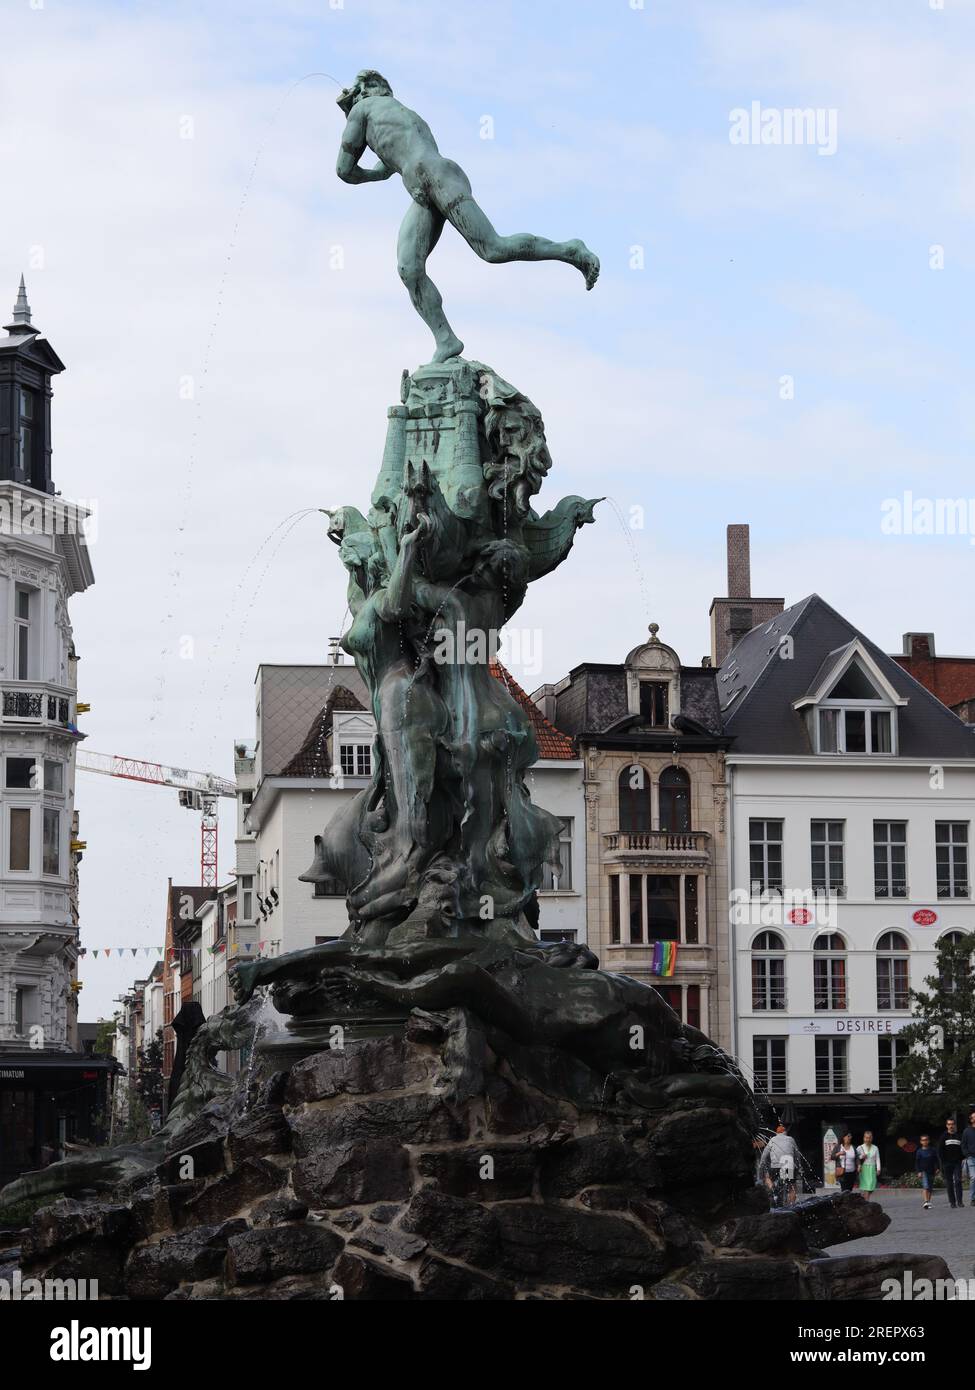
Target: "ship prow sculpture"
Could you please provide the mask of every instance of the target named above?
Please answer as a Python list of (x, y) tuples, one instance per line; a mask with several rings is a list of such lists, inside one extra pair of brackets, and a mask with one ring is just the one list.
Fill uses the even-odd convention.
[[(501, 631), (523, 604), (530, 583), (560, 566), (599, 500), (570, 495), (544, 513), (533, 505), (552, 464), (538, 407), (488, 365), (465, 358), (425, 264), (448, 221), (486, 261), (563, 260), (594, 285), (600, 264), (583, 242), (499, 235), (475, 202), (464, 171), (441, 155), (423, 119), (397, 101), (380, 74), (366, 70), (338, 101), (347, 119), (337, 171), (350, 184), (401, 176), (412, 200), (397, 246), (400, 275), (436, 343), (433, 361), (403, 376), (370, 504), (329, 510), (328, 533), (347, 572), (352, 624), (342, 640), (369, 689), (377, 729), (372, 779), (318, 835), (305, 882), (340, 881), (350, 921), (342, 937), (311, 949), (232, 965), (236, 1003), (200, 1030), (167, 1128), (148, 1142), (26, 1176), (0, 1199), (111, 1187), (110, 1201), (62, 1201), (35, 1214), (20, 1260), (30, 1275), (96, 1277), (105, 1296), (135, 1299), (481, 1300), (540, 1299), (809, 1299), (877, 1297), (888, 1274), (948, 1277), (938, 1257), (822, 1258), (821, 1247), (883, 1230), (889, 1218), (852, 1194), (816, 1199), (777, 1213), (755, 1180), (756, 1103), (733, 1062), (644, 983), (601, 969), (587, 946), (538, 941), (538, 891), (546, 861), (557, 867), (558, 820), (531, 801), (524, 775), (539, 756), (531, 724), (494, 660)], [(240, 1048), (266, 989), (289, 1022), (285, 1032), (258, 1044), (261, 1066), (232, 1095), (211, 1066), (215, 1050)], [(358, 164), (367, 147), (380, 159), (372, 170)]]

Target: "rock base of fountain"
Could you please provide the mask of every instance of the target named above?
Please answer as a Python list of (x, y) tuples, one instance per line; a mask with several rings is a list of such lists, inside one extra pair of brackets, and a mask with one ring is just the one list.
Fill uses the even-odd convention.
[(554, 1048), (521, 1046), (461, 1008), (441, 1014), (413, 1011), (402, 1035), (348, 1042), (343, 1050), (325, 1050), (260, 1083), (250, 1108), (232, 1118), (225, 1103), (212, 1104), (179, 1136), (179, 1147), (110, 1202), (61, 1201), (35, 1215), (19, 1262), (26, 1276), (98, 1278), (101, 1296), (135, 1299), (675, 1300), (880, 1298), (882, 1280), (912, 1268), (916, 1277), (949, 1277), (942, 1259), (923, 1256), (823, 1258), (820, 1247), (881, 1231), (889, 1218), (851, 1193), (814, 1199), (787, 1211), (769, 1211), (766, 1192), (754, 1184), (755, 1157), (747, 1098), (730, 1099), (726, 1076), (716, 1078), (718, 1100), (693, 1094), (655, 1110), (633, 1104), (615, 1084)]

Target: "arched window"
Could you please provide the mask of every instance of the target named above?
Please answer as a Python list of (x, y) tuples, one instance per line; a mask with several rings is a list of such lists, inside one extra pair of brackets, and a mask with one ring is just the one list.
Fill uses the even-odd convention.
[(819, 936), (814, 943), (814, 1007), (816, 1011), (845, 1011), (847, 1007), (847, 998), (845, 942), (838, 933), (827, 933)]
[(768, 931), (758, 935), (752, 945), (752, 1006), (755, 1011), (784, 1010), (786, 1005), (785, 980), (785, 943), (778, 933)]
[(879, 1011), (906, 1010), (909, 1006), (909, 942), (900, 932), (888, 931), (881, 936), (877, 944), (876, 974), (877, 978), (877, 1006)]
[(672, 766), (665, 769), (661, 775), (659, 785), (660, 815), (660, 828), (665, 831), (680, 832), (688, 832), (691, 828), (690, 801), (690, 779), (686, 771), (678, 767)]
[(651, 787), (649, 773), (640, 764), (631, 764), (624, 767), (619, 776), (618, 787), (619, 828), (622, 833), (648, 833), (651, 828)]
[(941, 987), (945, 990), (954, 990), (958, 982), (955, 974), (949, 962), (941, 953), (941, 948), (954, 946), (963, 940), (966, 934), (960, 931), (946, 931), (938, 940), (937, 945), (939, 949), (938, 962), (938, 971)]

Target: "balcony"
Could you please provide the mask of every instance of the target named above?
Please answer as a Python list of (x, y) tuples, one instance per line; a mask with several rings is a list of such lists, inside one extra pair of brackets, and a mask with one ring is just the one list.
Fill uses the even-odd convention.
[(53, 726), (66, 730), (70, 725), (72, 710), (72, 696), (63, 692), (63, 688), (31, 684), (26, 681), (0, 685), (0, 722), (5, 725), (42, 727)]
[(680, 831), (656, 830), (640, 832), (614, 832), (603, 835), (604, 855), (620, 861), (630, 859), (648, 859), (675, 864), (706, 864), (710, 858), (710, 833), (700, 831)]

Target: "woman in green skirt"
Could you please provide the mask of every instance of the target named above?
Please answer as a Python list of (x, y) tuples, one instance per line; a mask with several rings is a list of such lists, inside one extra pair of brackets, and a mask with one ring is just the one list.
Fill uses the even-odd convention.
[(871, 1131), (866, 1131), (863, 1136), (863, 1141), (856, 1151), (859, 1180), (858, 1190), (863, 1196), (865, 1200), (869, 1200), (871, 1193), (876, 1189), (878, 1177), (881, 1169), (879, 1150), (873, 1142), (873, 1135)]

